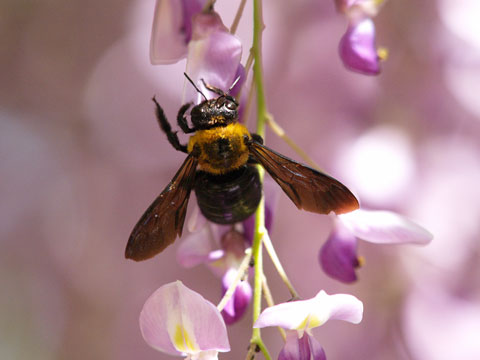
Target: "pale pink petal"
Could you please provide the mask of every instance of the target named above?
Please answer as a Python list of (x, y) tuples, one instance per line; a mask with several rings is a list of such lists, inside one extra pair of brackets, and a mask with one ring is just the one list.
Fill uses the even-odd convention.
[(174, 63), (186, 56), (187, 50), (187, 44), (184, 32), (182, 30), (184, 23), (182, 2), (178, 0), (157, 0), (154, 16), (150, 46), (150, 59), (152, 64), (167, 64)]
[(282, 303), (265, 309), (260, 315), (254, 325), (254, 328), (260, 328), (272, 326), (278, 326), (284, 328), (284, 329), (297, 330), (308, 316), (310, 315), (312, 298), (309, 300), (304, 300)]
[(147, 300), (140, 314), (140, 326), (143, 337), (148, 344), (159, 351), (174, 355), (192, 353), (196, 353), (200, 351), (213, 350), (223, 352), (230, 350), (225, 324), (217, 308), (199, 294), (185, 287), (179, 280), (165, 285), (156, 290)]
[(338, 215), (342, 222), (354, 235), (361, 239), (374, 243), (389, 244), (410, 243), (424, 245), (429, 243), (433, 238), (432, 234), (422, 227), (407, 218), (393, 212), (387, 211), (373, 211), (360, 209), (350, 213)]
[[(177, 262), (181, 265), (187, 268), (190, 268), (206, 262), (214, 260), (210, 257), (212, 256), (211, 252), (214, 251), (210, 237), (208, 226), (204, 226), (201, 230), (188, 234), (181, 242), (177, 251)], [(218, 259), (223, 256), (223, 250), (221, 254), (217, 254)]]
[(317, 305), (315, 309), (317, 310), (317, 316), (320, 320), (328, 311), (328, 316), (327, 320), (341, 320), (356, 324), (361, 322), (363, 315), (363, 303), (354, 296), (347, 294), (339, 294), (329, 295), (322, 290), (316, 297)]
[[(206, 89), (200, 79), (202, 79), (208, 84), (227, 91), (236, 79), (239, 69), (242, 52), (242, 45), (239, 39), (230, 33), (223, 24), (217, 13), (209, 13), (207, 14), (197, 14), (193, 20), (193, 36), (188, 46), (187, 65), (187, 73), (197, 85), (207, 98), (212, 98), (218, 96), (214, 93)], [(186, 86), (186, 100), (198, 99), (194, 102), (199, 103), (203, 98), (190, 86)]]

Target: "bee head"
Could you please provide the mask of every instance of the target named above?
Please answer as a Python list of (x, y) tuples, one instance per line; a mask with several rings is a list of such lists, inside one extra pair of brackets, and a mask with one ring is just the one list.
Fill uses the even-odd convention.
[(195, 128), (199, 130), (208, 129), (221, 126), (225, 126), (238, 120), (238, 108), (239, 104), (233, 96), (228, 94), (241, 78), (239, 77), (234, 81), (227, 93), (225, 93), (222, 89), (206, 84), (202, 78), (201, 81), (206, 89), (219, 95), (217, 98), (209, 99), (205, 96), (186, 73), (184, 73), (185, 77), (205, 100), (191, 109), (191, 121)]
[(219, 126), (225, 126), (238, 120), (238, 104), (232, 96), (224, 94), (214, 99), (206, 100), (192, 108), (191, 113), (191, 119), (192, 123), (196, 129), (207, 129)]

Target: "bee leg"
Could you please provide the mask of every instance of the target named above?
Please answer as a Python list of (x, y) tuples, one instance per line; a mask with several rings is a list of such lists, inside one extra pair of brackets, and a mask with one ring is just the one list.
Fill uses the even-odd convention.
[(177, 122), (179, 126), (185, 134), (192, 133), (196, 131), (196, 129), (194, 128), (190, 128), (188, 125), (187, 118), (185, 117), (185, 113), (192, 104), (191, 101), (190, 103), (184, 104), (180, 109), (177, 116)]
[(156, 106), (156, 115), (159, 125), (162, 130), (167, 136), (167, 138), (170, 143), (176, 150), (181, 151), (185, 153), (188, 153), (186, 145), (180, 144), (177, 134), (177, 132), (172, 131), (171, 127), (165, 115), (163, 110), (159, 104), (154, 97), (152, 99)]

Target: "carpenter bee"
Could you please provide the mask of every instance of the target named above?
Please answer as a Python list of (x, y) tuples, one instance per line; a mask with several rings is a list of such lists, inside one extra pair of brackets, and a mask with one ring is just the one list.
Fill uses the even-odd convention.
[(185, 73), (188, 79), (205, 100), (191, 109), (190, 118), (192, 126), (188, 124), (186, 113), (192, 104), (188, 103), (181, 107), (177, 116), (178, 127), (186, 134), (192, 134), (187, 145), (181, 144), (176, 132), (172, 130), (162, 108), (154, 97), (157, 120), (170, 143), (176, 150), (189, 154), (172, 180), (148, 208), (135, 226), (128, 241), (124, 257), (138, 261), (153, 257), (175, 241), (177, 236), (181, 237), (190, 192), (194, 188), (199, 207), (204, 216), (212, 222), (222, 224), (231, 224), (244, 220), (255, 212), (260, 201), (262, 189), (256, 164), (261, 164), (299, 209), (326, 215), (332, 211), (338, 214), (349, 212), (359, 208), (358, 200), (343, 184), (329, 176), (309, 167), (296, 162), (266, 147), (261, 137), (248, 131), (246, 127), (238, 122), (238, 103), (235, 98), (219, 89), (204, 83), (205, 87), (216, 94), (216, 98), (208, 100)]

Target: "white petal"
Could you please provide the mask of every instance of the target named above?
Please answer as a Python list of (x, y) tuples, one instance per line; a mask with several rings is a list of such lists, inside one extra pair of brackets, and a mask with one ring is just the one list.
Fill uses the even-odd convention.
[(347, 321), (353, 323), (360, 323), (363, 313), (363, 303), (354, 296), (345, 294), (328, 295), (322, 289), (314, 298), (307, 300), (295, 301), (284, 303), (265, 309), (261, 314), (253, 327), (279, 326), (286, 329), (295, 330), (299, 330), (310, 329), (322, 325), (330, 319), (335, 319)]

